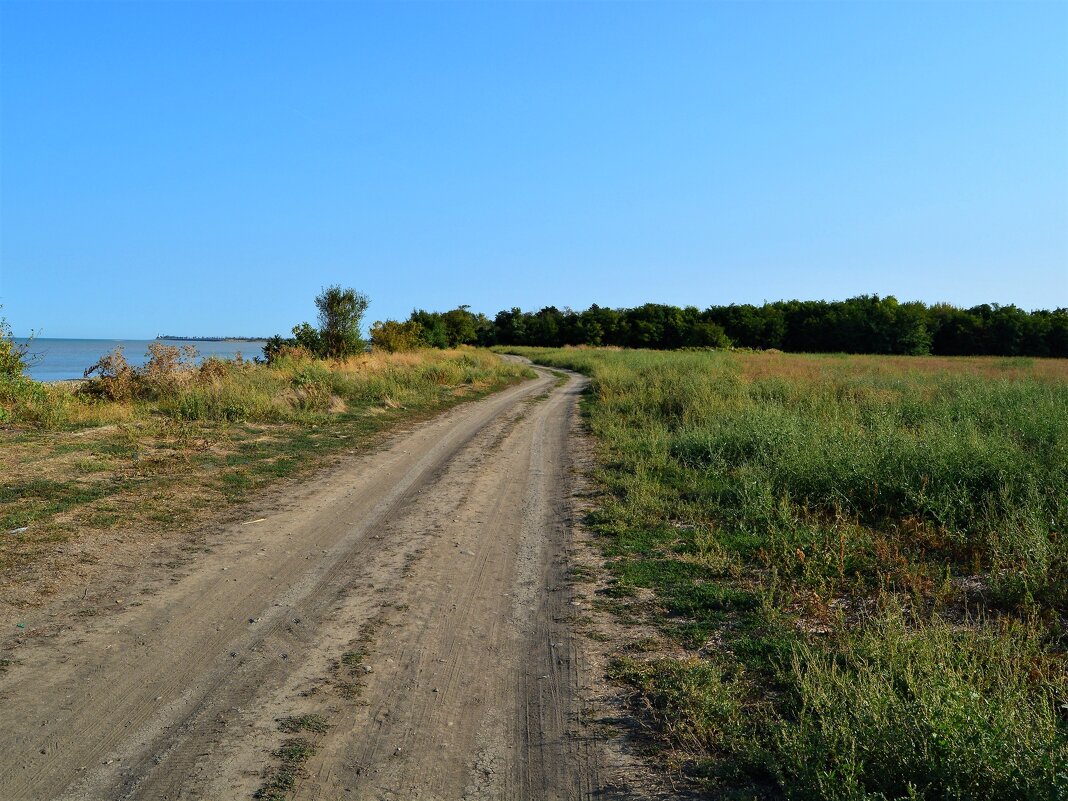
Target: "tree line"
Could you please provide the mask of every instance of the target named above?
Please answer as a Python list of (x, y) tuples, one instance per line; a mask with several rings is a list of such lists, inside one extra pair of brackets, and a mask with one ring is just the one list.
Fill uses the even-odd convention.
[(376, 322), (371, 331), (372, 344), (388, 351), (420, 346), (451, 347), (461, 344), (559, 347), (581, 345), (660, 349), (738, 347), (796, 352), (841, 352), (874, 354), (1043, 356), (1068, 357), (1068, 309), (1027, 311), (1012, 305), (985, 304), (965, 309), (946, 304), (902, 303), (892, 296), (865, 295), (842, 301), (777, 301), (760, 305), (740, 304), (711, 306), (705, 309), (657, 304), (618, 309), (593, 305), (582, 312), (551, 306), (527, 312), (517, 308), (498, 312), (493, 320), (464, 306), (444, 313), (415, 310), (407, 321)]
[[(772, 303), (717, 305), (703, 309), (649, 303), (632, 308), (610, 308), (593, 305), (582, 312), (549, 306), (536, 311), (501, 310), (492, 319), (465, 306), (443, 312), (415, 309), (406, 320), (376, 321), (370, 328), (370, 345), (382, 351), (401, 351), (424, 347), (450, 348), (460, 345), (518, 345), (552, 347), (584, 345), (660, 349), (741, 347), (799, 352), (834, 352), (915, 355), (980, 355), (1068, 357), (1068, 309), (1026, 311), (1013, 305), (985, 304), (964, 309), (945, 303), (900, 302), (892, 296), (864, 295), (841, 301), (777, 301)], [(367, 343), (361, 338), (360, 325), (370, 299), (355, 290), (331, 285), (316, 298), (320, 326), (303, 323), (293, 328), (292, 338), (272, 337), (264, 350), (269, 361), (286, 347), (299, 347), (317, 356), (339, 358), (363, 350)]]

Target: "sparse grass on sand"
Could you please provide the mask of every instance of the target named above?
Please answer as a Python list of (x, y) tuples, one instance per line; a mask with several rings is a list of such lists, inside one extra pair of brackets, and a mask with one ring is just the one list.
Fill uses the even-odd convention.
[(361, 439), (396, 423), (433, 412), (464, 399), (478, 397), (520, 379), (527, 371), (486, 351), (471, 349), (361, 355), (340, 363), (312, 360), (295, 353), (271, 365), (210, 360), (200, 365), (172, 350), (162, 350), (146, 369), (134, 372), (111, 366), (104, 377), (85, 383), (42, 384), (24, 379), (0, 380), (0, 583), (14, 579), (15, 569), (56, 553), (66, 543), (100, 529), (170, 529), (193, 526), (228, 504), (248, 499), (271, 481), (300, 474), (319, 466), (333, 453), (358, 447)]
[(541, 363), (583, 371), (592, 379), (584, 410), (600, 450), (602, 496), (592, 518), (612, 580), (603, 602), (631, 620), (658, 627), (674, 655), (643, 648), (620, 654), (612, 669), (660, 740), (665, 762), (717, 797), (816, 799), (1068, 799), (1068, 682), (1065, 657), (1068, 581), (1068, 361), (821, 356), (756, 353), (515, 349)]

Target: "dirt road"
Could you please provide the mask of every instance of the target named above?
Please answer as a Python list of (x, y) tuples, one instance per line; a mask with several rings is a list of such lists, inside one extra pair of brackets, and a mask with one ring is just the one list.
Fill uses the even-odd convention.
[[(248, 522), (222, 527), (181, 574), (115, 600), (121, 612), (77, 619), (19, 647), (17, 663), (0, 676), (0, 799), (248, 799), (266, 784), (301, 799), (600, 799), (598, 745), (584, 727), (580, 697), (584, 667), (569, 621), (575, 609), (567, 577), (569, 538), (569, 432), (582, 379), (571, 377), (562, 385), (539, 367), (539, 378), (423, 423), (293, 491)], [(57, 611), (46, 608), (27, 613), (28, 628), (43, 627)], [(276, 755), (289, 738), (289, 763)]]

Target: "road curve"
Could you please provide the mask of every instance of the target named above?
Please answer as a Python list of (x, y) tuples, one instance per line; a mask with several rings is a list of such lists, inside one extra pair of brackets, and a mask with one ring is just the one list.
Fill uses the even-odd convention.
[(71, 627), (20, 651), (19, 664), (0, 676), (0, 799), (249, 799), (278, 766), (275, 754), (298, 720), (313, 721), (300, 735), (316, 747), (288, 792), (298, 799), (600, 799), (598, 744), (583, 727), (580, 696), (584, 667), (570, 625), (572, 595), (568, 582), (570, 464), (567, 437), (584, 379), (572, 375), (563, 383), (539, 367), (536, 379), (439, 416), (305, 484), (254, 524), (224, 526), (189, 571), (121, 612)]

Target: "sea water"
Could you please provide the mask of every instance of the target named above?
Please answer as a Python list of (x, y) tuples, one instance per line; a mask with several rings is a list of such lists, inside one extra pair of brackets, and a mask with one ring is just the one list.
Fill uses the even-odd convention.
[[(240, 352), (245, 359), (262, 358), (263, 341), (207, 341), (37, 338), (30, 341), (28, 354), (30, 358), (28, 376), (39, 381), (52, 381), (82, 378), (85, 370), (105, 355), (121, 345), (125, 359), (133, 366), (143, 365), (147, 360), (148, 345), (154, 342), (175, 346), (191, 345), (195, 347), (199, 358), (213, 357), (232, 359)], [(25, 339), (15, 338), (16, 343), (23, 344)]]

